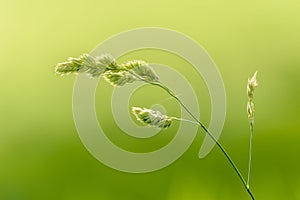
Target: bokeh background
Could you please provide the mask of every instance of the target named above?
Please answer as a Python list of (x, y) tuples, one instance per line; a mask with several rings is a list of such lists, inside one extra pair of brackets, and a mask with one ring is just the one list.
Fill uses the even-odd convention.
[[(131, 29), (148, 26), (162, 27), (179, 31), (193, 38), (206, 49), (219, 68), (225, 84), (227, 96), (227, 116), (221, 141), (242, 172), (246, 176), (248, 148), (248, 123), (245, 106), (247, 101), (245, 89), (248, 77), (258, 70), (259, 87), (255, 95), (256, 114), (254, 139), (253, 166), (251, 184), (252, 189), (258, 199), (300, 199), (299, 112), (300, 92), (299, 88), (300, 62), (300, 2), (293, 0), (280, 1), (274, 0), (239, 1), (235, 0), (221, 1), (214, 0), (208, 1), (185, 0), (181, 2), (156, 0), (150, 1), (89, 1), (40, 1), (0, 0), (0, 81), (0, 200), (54, 200), (91, 200), (102, 199), (143, 200), (238, 199), (249, 199), (242, 185), (220, 151), (216, 147), (206, 158), (201, 160), (197, 157), (204, 133), (200, 129), (196, 139), (187, 152), (178, 160), (167, 168), (149, 174), (128, 174), (116, 171), (105, 166), (92, 157), (82, 144), (76, 131), (72, 115), (72, 90), (76, 76), (60, 77), (55, 75), (53, 70), (56, 63), (64, 61), (68, 56), (76, 56), (94, 49), (98, 44), (114, 34)], [(98, 121), (106, 128), (108, 136), (117, 144), (128, 150), (140, 152), (156, 149), (170, 141), (176, 132), (177, 125), (146, 142), (125, 137), (115, 125), (111, 113), (103, 112), (102, 108), (110, 103), (111, 86), (101, 80), (96, 96)], [(208, 125), (210, 116), (210, 106), (209, 95), (201, 78), (195, 75), (192, 67), (179, 57), (162, 51), (144, 50), (124, 55), (120, 60), (141, 59), (151, 62), (166, 64), (175, 68), (190, 80), (197, 94), (201, 108), (201, 119)], [(131, 105), (161, 103), (165, 105), (168, 111), (176, 114), (179, 110), (179, 105), (156, 88), (144, 87), (135, 93), (131, 100)], [(153, 93), (157, 94), (152, 101), (148, 97)]]

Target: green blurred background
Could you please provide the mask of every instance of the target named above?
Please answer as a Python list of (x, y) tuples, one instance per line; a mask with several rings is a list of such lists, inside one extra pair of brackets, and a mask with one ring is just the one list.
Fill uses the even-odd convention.
[[(205, 48), (218, 66), (226, 87), (227, 99), (227, 117), (223, 133), (220, 140), (245, 175), (247, 167), (248, 123), (245, 106), (247, 101), (245, 89), (248, 77), (258, 70), (259, 87), (255, 96), (256, 114), (251, 188), (258, 199), (300, 199), (299, 115), (300, 31), (300, 2), (293, 0), (281, 1), (273, 0), (239, 1), (235, 0), (223, 1), (212, 0), (208, 1), (185, 0), (181, 2), (171, 1), (76, 1), (20, 1), (14, 0), (8, 1), (0, 0), (0, 45), (1, 76), (0, 93), (0, 200), (31, 200), (40, 199), (87, 200), (102, 199), (143, 200), (238, 199), (249, 199), (242, 185), (220, 151), (216, 147), (204, 160), (199, 160), (197, 156), (203, 139), (203, 131), (199, 131), (196, 139), (187, 152), (178, 160), (167, 168), (148, 174), (128, 174), (116, 171), (105, 166), (92, 157), (82, 144), (76, 131), (72, 115), (72, 92), (75, 76), (63, 77), (55, 76), (53, 68), (56, 63), (64, 61), (68, 56), (78, 56), (85, 52), (90, 52), (98, 44), (114, 34), (138, 27), (152, 26), (173, 29), (192, 37)], [(166, 131), (162, 131), (157, 138), (146, 142), (124, 137), (112, 119), (111, 113), (103, 113), (101, 107), (110, 102), (111, 86), (104, 82), (98, 89), (96, 100), (97, 113), (102, 125), (110, 129), (109, 137), (116, 143), (126, 149), (137, 151), (146, 151), (159, 148), (173, 138), (177, 125)], [(119, 60), (142, 59), (151, 62), (167, 64), (177, 69), (190, 79), (197, 93), (202, 110), (201, 118), (205, 123), (209, 123), (210, 102), (208, 93), (201, 77), (195, 77), (192, 67), (183, 60), (169, 53), (151, 50), (145, 50), (127, 54)], [(146, 87), (138, 90), (131, 100), (131, 104), (141, 104), (164, 103), (170, 112), (178, 113), (179, 107), (174, 101), (165, 101), (167, 95), (154, 88)], [(158, 92), (157, 99), (144, 101), (144, 97), (151, 92)]]

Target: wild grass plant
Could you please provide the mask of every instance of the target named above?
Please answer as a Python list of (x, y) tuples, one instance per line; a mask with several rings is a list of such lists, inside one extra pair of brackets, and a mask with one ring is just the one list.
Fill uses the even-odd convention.
[(173, 116), (167, 116), (158, 111), (153, 110), (146, 108), (136, 107), (132, 107), (132, 112), (136, 119), (142, 123), (150, 126), (162, 129), (170, 127), (174, 121), (183, 121), (196, 124), (204, 130), (215, 143), (224, 155), (238, 176), (248, 194), (251, 198), (253, 200), (255, 199), (254, 195), (250, 188), (250, 178), (252, 154), (252, 142), (254, 122), (254, 105), (253, 100), (254, 92), (258, 85), (256, 78), (257, 72), (248, 80), (247, 89), (248, 102), (247, 105), (247, 110), (250, 128), (250, 135), (249, 156), (247, 180), (244, 179), (238, 168), (224, 148), (214, 136), (199, 119), (197, 119), (184, 103), (180, 99), (177, 95), (159, 80), (159, 77), (148, 63), (140, 60), (135, 60), (124, 63), (117, 63), (115, 59), (109, 54), (105, 54), (95, 57), (88, 54), (84, 54), (77, 58), (69, 58), (66, 62), (58, 63), (55, 68), (55, 72), (60, 75), (64, 75), (84, 73), (91, 78), (95, 78), (102, 77), (112, 85), (116, 87), (120, 87), (126, 84), (132, 83), (136, 81), (140, 81), (161, 88), (177, 101), (187, 113), (191, 116), (193, 120), (184, 119)]

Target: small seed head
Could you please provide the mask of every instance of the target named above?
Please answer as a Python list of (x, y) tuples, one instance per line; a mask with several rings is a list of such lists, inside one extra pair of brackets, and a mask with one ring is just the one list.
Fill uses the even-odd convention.
[(254, 120), (254, 106), (253, 102), (249, 101), (247, 104), (247, 108), (248, 118), (251, 122), (252, 121)]
[(100, 76), (105, 72), (109, 70), (118, 70), (118, 66), (114, 58), (109, 54), (104, 54), (100, 56), (96, 57), (94, 57), (88, 54), (84, 54), (77, 58), (68, 58), (67, 62), (58, 63), (55, 68), (55, 72), (58, 74), (63, 75), (67, 75), (73, 73), (86, 73), (88, 77), (92, 78), (96, 78)]
[(253, 76), (249, 79), (248, 80), (247, 89), (248, 101), (247, 106), (247, 110), (248, 118), (251, 124), (253, 125), (254, 123), (254, 105), (253, 100), (254, 92), (258, 85), (256, 77), (257, 76), (257, 72), (255, 72)]
[(135, 61), (130, 61), (122, 65), (122, 67), (128, 70), (132, 70), (132, 72), (133, 72), (142, 78), (148, 81), (158, 81), (159, 78), (158, 77), (155, 72), (150, 65), (146, 63), (146, 62), (138, 60), (133, 60)]
[(82, 68), (83, 63), (89, 58), (89, 56), (88, 54), (84, 54), (77, 58), (69, 57), (66, 62), (62, 62), (57, 64), (55, 68), (55, 72), (60, 75), (67, 75), (72, 73), (76, 73), (80, 71)]
[(171, 125), (174, 118), (164, 115), (161, 112), (152, 110), (150, 109), (137, 107), (133, 107), (132, 110), (132, 112), (135, 116), (137, 120), (147, 125), (159, 128), (167, 128)]
[(103, 65), (107, 67), (105, 68), (112, 69), (116, 69), (118, 67), (116, 61), (113, 57), (112, 55), (108, 54), (102, 54), (102, 55), (95, 57), (95, 61), (96, 59), (98, 63)]
[(105, 80), (106, 80), (111, 84), (114, 86), (122, 86), (126, 84), (127, 83), (131, 83), (137, 80), (133, 75), (126, 71), (118, 71), (110, 70), (104, 73), (104, 75)]
[(254, 92), (258, 85), (256, 77), (257, 75), (257, 71), (256, 71), (253, 76), (249, 79), (248, 78), (247, 91), (248, 97), (251, 101), (253, 98)]

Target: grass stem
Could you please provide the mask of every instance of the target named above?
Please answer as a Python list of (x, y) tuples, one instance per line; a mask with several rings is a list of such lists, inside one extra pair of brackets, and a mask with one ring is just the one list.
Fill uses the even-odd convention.
[(249, 157), (248, 168), (247, 183), (248, 188), (250, 185), (250, 178), (251, 170), (252, 154), (252, 142), (253, 138), (252, 140), (253, 136), (253, 124), (254, 123), (250, 122), (250, 133), (249, 148)]
[[(174, 92), (173, 92), (166, 86), (162, 83), (158, 81), (152, 82), (154, 81), (149, 81), (143, 78), (129, 70), (126, 70), (141, 81), (148, 83), (152, 85), (160, 87), (173, 97), (184, 109), (198, 124), (209, 136), (216, 144), (225, 156), (228, 161), (233, 168), (236, 173), (241, 181), (247, 192), (250, 196), (252, 200), (255, 200), (255, 198), (253, 194), (242, 175), (238, 169), (236, 165), (220, 143), (218, 141), (209, 131), (200, 120), (197, 119), (193, 114), (180, 99), (176, 96)], [(192, 121), (188, 120), (186, 121), (190, 121), (191, 122)]]

